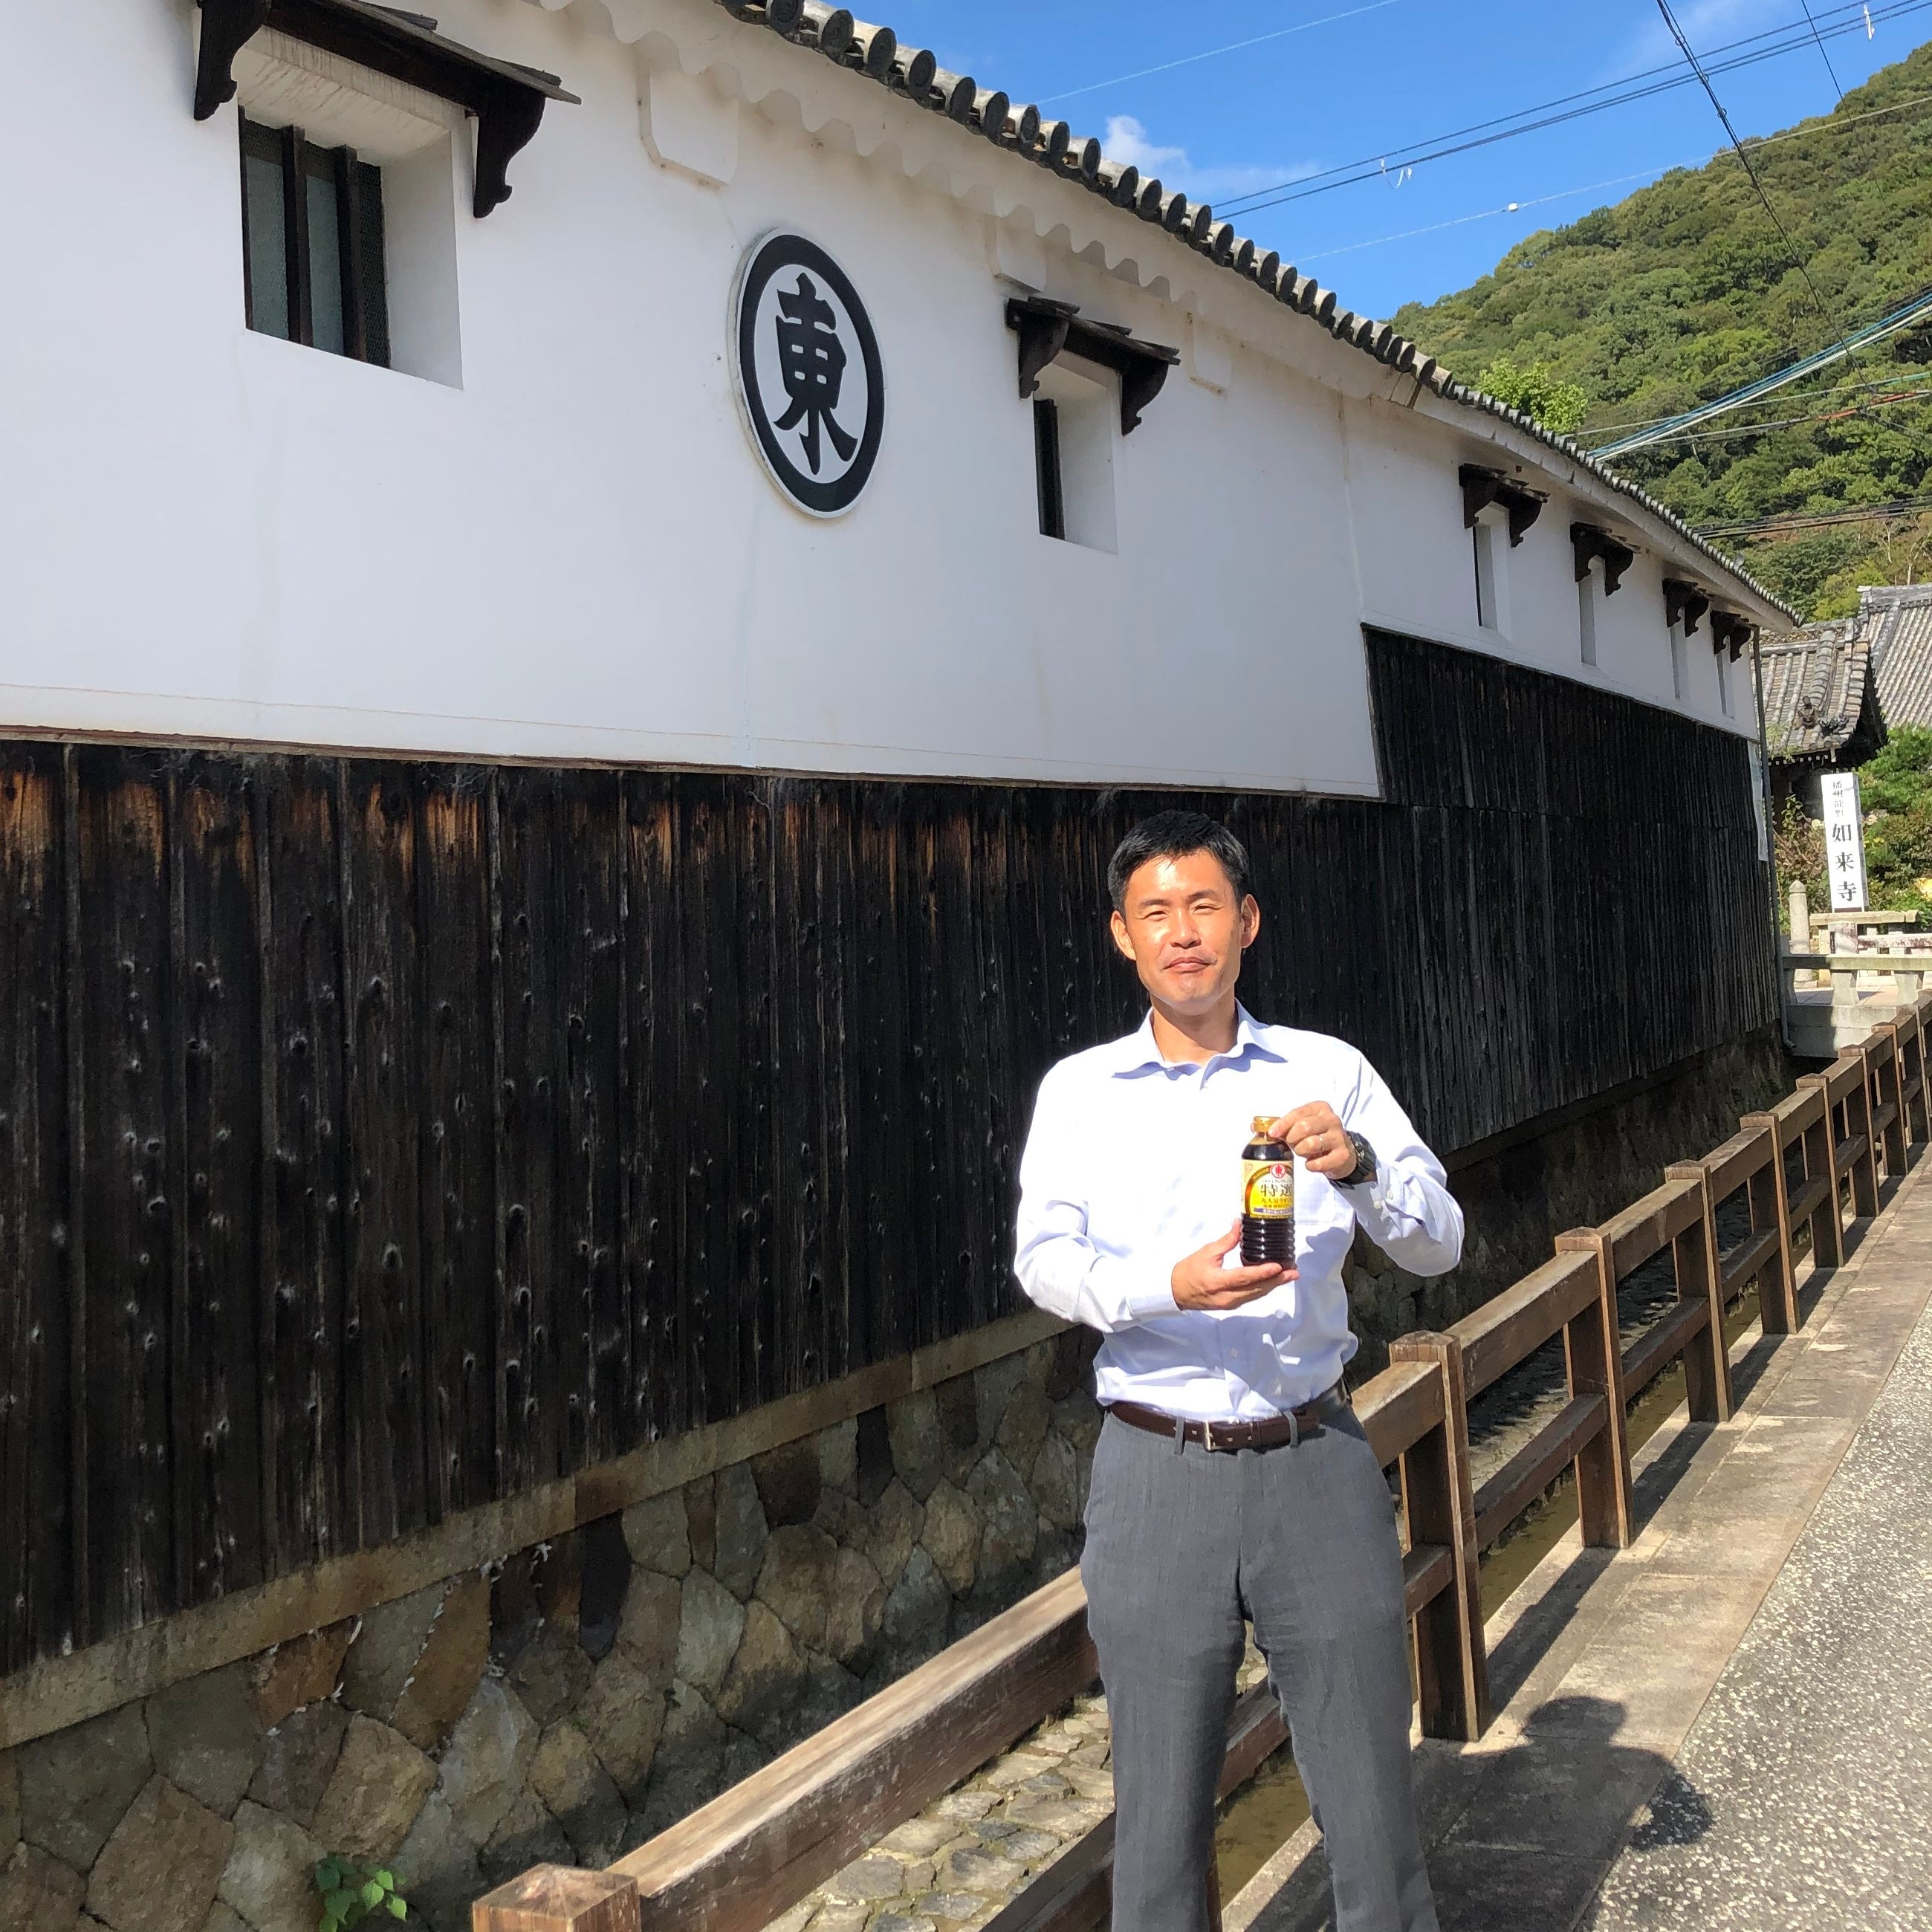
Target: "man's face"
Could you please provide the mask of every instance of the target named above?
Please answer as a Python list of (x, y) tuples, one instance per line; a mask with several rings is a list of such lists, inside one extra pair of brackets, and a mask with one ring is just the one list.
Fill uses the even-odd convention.
[(1172, 1012), (1186, 1015), (1210, 1011), (1232, 994), (1239, 976), (1242, 953), (1258, 934), (1261, 914), (1252, 895), (1238, 898), (1228, 874), (1215, 856), (1204, 850), (1146, 861), (1129, 877), (1122, 908), (1112, 914), (1112, 930), (1117, 946), (1133, 963), (1143, 986), (1154, 1001)]

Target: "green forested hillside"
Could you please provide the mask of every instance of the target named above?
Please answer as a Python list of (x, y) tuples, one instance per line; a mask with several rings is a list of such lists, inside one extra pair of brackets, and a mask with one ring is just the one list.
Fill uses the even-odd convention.
[[(1430, 304), (1405, 306), (1394, 323), (1472, 382), (1501, 362), (1580, 388), (1587, 405), (1580, 436), (1587, 443), (1607, 440), (1610, 427), (1664, 418), (1774, 370), (1932, 286), (1932, 42), (1847, 96), (1836, 112), (1750, 148), (1752, 160), (1832, 319), (1822, 314), (1734, 156), (1680, 172), (1566, 228), (1530, 236), (1475, 285)], [(1922, 326), (1682, 440), (1620, 458), (1619, 466), (1700, 527), (1869, 504), (1932, 493), (1932, 326)], [(1732, 543), (1752, 571), (1815, 616), (1855, 608), (1858, 583), (1921, 580), (1932, 566), (1932, 512)]]

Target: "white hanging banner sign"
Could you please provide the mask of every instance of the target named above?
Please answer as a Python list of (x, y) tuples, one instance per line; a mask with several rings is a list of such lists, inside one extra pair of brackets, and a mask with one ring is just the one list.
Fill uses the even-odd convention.
[(1859, 784), (1856, 773), (1827, 774), (1822, 780), (1824, 824), (1832, 910), (1857, 912), (1867, 908), (1867, 886)]

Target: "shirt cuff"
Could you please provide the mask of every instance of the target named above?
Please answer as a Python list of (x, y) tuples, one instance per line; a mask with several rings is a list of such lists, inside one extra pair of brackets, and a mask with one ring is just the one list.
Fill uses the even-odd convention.
[(1177, 1315), (1180, 1312), (1173, 1294), (1170, 1274), (1137, 1281), (1130, 1287), (1127, 1297), (1128, 1311), (1133, 1321), (1143, 1322)]

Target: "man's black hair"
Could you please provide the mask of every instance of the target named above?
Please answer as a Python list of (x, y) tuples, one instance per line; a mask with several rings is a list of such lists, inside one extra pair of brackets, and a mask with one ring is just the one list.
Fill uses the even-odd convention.
[(1124, 837), (1112, 855), (1108, 869), (1108, 886), (1114, 909), (1123, 910), (1128, 880), (1138, 868), (1153, 859), (1180, 857), (1197, 852), (1208, 852), (1220, 862), (1232, 883), (1238, 903), (1250, 891), (1250, 862), (1244, 845), (1226, 826), (1202, 813), (1184, 810), (1171, 810), (1155, 814), (1138, 824)]

